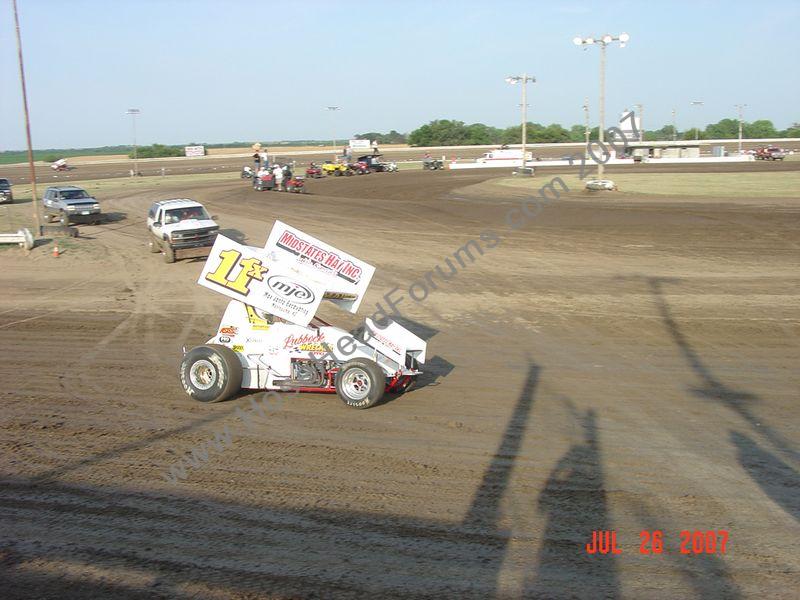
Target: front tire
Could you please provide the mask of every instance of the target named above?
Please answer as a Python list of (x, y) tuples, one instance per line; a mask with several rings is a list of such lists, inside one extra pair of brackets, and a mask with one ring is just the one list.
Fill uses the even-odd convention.
[(384, 395), (386, 384), (385, 374), (378, 364), (371, 360), (358, 358), (348, 361), (341, 368), (336, 377), (336, 389), (337, 393), (344, 403), (353, 408), (362, 409), (370, 408), (379, 402)]
[(162, 250), (161, 249), (159, 245), (156, 241), (155, 239), (151, 238), (148, 242), (148, 246), (150, 253), (158, 253)]
[(175, 262), (175, 253), (173, 249), (168, 245), (166, 245), (163, 250), (164, 254), (164, 260), (166, 264), (171, 264)]
[(219, 402), (229, 398), (241, 389), (243, 368), (238, 356), (228, 347), (214, 344), (195, 347), (185, 355), (180, 366), (180, 379), (185, 392), (194, 399), (201, 402)]

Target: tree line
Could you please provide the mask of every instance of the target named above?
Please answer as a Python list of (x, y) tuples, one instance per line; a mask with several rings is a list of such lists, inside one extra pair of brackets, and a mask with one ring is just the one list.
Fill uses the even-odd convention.
[[(479, 123), (467, 124), (459, 120), (439, 119), (422, 126), (405, 135), (393, 130), (387, 134), (372, 132), (355, 135), (356, 139), (376, 140), (379, 144), (406, 143), (412, 146), (502, 145), (521, 143), (521, 125), (504, 128), (498, 128)], [(645, 141), (666, 141), (676, 139), (737, 139), (739, 134), (739, 122), (735, 119), (723, 119), (698, 131), (691, 129), (681, 132), (674, 129), (672, 125), (667, 125), (655, 130), (644, 130)], [(527, 125), (527, 142), (535, 143), (581, 142), (585, 140), (585, 125), (573, 125), (568, 129), (559, 124), (546, 125), (530, 122)], [(777, 130), (769, 119), (743, 123), (743, 138), (800, 138), (800, 123), (795, 123), (785, 130)], [(598, 140), (598, 126), (590, 129), (590, 139)]]

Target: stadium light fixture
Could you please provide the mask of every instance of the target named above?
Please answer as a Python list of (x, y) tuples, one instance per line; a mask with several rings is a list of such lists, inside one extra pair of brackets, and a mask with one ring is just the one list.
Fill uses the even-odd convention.
[[(596, 44), (600, 46), (601, 55), (600, 64), (600, 90), (599, 113), (599, 142), (602, 144), (604, 140), (605, 100), (605, 75), (606, 53), (606, 47), (614, 41), (619, 41), (620, 47), (624, 47), (630, 39), (629, 33), (622, 33), (616, 36), (605, 34), (599, 38), (589, 37), (584, 38), (577, 36), (572, 40), (575, 45), (587, 47)], [(604, 171), (604, 164), (598, 161), (598, 178), (602, 178)]]
[(522, 111), (522, 128), (521, 133), (522, 149), (521, 174), (526, 174), (527, 164), (526, 156), (527, 152), (527, 83), (536, 83), (536, 78), (525, 73), (520, 75), (506, 77), (505, 81), (512, 85), (521, 84), (522, 92), (522, 101), (521, 105)]

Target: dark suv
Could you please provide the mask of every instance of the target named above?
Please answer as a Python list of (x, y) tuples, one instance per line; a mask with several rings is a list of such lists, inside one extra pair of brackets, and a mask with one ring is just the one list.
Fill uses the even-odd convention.
[(13, 195), (11, 187), (11, 183), (8, 179), (4, 178), (0, 178), (0, 203), (7, 203), (5, 202), (13, 203)]
[(45, 216), (48, 220), (58, 219), (65, 225), (72, 223), (88, 223), (99, 224), (102, 218), (100, 206), (96, 199), (81, 188), (74, 186), (60, 186), (56, 187), (49, 187), (45, 192), (43, 200)]

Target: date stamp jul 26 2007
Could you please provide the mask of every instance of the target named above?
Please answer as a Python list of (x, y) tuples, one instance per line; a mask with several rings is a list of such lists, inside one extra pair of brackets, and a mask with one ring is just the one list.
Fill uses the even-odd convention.
[[(711, 554), (726, 554), (728, 547), (729, 532), (725, 530), (682, 530), (679, 535), (679, 553), (686, 555)], [(594, 555), (617, 555), (622, 553), (621, 540), (618, 540), (616, 530), (593, 530), (590, 542), (586, 543), (585, 548), (586, 553)], [(639, 535), (640, 539), (639, 553), (645, 555), (658, 555), (665, 553), (665, 545), (663, 531), (659, 530), (642, 530)], [(666, 548), (667, 553), (670, 553), (670, 549)]]

